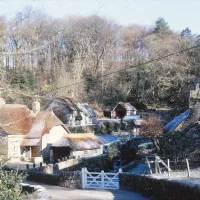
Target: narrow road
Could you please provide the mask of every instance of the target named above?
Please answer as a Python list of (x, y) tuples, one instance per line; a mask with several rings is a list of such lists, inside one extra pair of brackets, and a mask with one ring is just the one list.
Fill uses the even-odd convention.
[(147, 198), (137, 193), (132, 192), (123, 190), (90, 190), (74, 189), (70, 189), (62, 187), (57, 186), (53, 186), (40, 183), (30, 182), (27, 183), (35, 185), (40, 185), (46, 188), (47, 192), (48, 195), (50, 200), (148, 200), (151, 198)]

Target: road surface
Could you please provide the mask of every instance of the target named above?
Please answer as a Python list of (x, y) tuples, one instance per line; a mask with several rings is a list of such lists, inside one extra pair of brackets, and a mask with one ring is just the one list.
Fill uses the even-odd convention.
[(57, 186), (53, 186), (39, 183), (31, 182), (27, 182), (30, 184), (37, 185), (35, 184), (41, 185), (46, 188), (46, 190), (50, 200), (149, 200), (150, 198), (145, 197), (137, 193), (132, 192), (123, 190), (90, 190), (74, 189), (70, 189), (62, 187)]

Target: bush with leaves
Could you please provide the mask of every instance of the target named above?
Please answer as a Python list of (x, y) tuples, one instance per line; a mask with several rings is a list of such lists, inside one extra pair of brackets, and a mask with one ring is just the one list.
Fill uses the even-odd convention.
[(25, 174), (21, 173), (17, 170), (6, 171), (4, 168), (5, 164), (1, 162), (0, 165), (0, 199), (9, 200), (23, 200), (24, 198), (24, 196), (22, 194), (22, 187), (21, 183), (22, 183), (26, 176)]

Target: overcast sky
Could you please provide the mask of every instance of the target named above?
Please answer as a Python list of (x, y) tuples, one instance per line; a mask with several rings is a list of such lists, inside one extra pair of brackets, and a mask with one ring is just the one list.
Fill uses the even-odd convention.
[(85, 16), (93, 14), (97, 14), (101, 16), (104, 16), (117, 22), (123, 25), (136, 24), (153, 25), (158, 17), (163, 17), (167, 21), (172, 30), (180, 31), (187, 27), (191, 29), (193, 33), (200, 33), (199, 18), (200, 20), (200, 0), (0, 0), (0, 11), (1, 15), (5, 14), (8, 18), (14, 16), (16, 12), (21, 11), (24, 7), (29, 6), (33, 6), (31, 7), (41, 9), (45, 12), (53, 17), (60, 18), (73, 15), (83, 15)]

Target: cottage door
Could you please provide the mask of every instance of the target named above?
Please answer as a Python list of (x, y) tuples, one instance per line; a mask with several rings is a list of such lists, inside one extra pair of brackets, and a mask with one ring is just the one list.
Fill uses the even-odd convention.
[(32, 147), (31, 149), (31, 153), (32, 157), (37, 157), (38, 155), (38, 147)]

